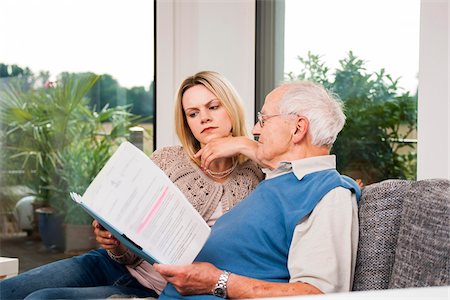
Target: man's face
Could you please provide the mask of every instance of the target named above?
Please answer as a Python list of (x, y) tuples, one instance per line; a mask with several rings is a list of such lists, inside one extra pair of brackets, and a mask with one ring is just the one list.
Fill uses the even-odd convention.
[(295, 132), (295, 119), (288, 115), (279, 115), (279, 104), (282, 96), (287, 88), (284, 87), (279, 87), (267, 95), (265, 102), (261, 110), (263, 117), (264, 124), (262, 128), (258, 121), (254, 127), (252, 133), (255, 135), (259, 135), (258, 146), (256, 155), (259, 160), (272, 168), (276, 168), (279, 162), (284, 160), (289, 154), (292, 144), (291, 142), (293, 133)]

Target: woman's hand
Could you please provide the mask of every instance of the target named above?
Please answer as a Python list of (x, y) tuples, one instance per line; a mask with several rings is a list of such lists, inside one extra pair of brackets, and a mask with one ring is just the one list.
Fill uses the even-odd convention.
[(223, 158), (236, 156), (242, 154), (246, 156), (252, 160), (258, 163), (256, 156), (257, 142), (248, 138), (244, 136), (234, 137), (231, 136), (212, 140), (201, 149), (193, 157), (201, 159), (201, 168), (208, 169), (212, 161), (219, 158)]
[(179, 293), (183, 295), (206, 294), (211, 294), (213, 289), (215, 286), (222, 271), (209, 263), (201, 262), (197, 262), (189, 265), (167, 265), (155, 264), (153, 265), (156, 271), (160, 273), (168, 282), (172, 283)]
[(100, 224), (99, 224), (97, 220), (92, 221), (92, 225), (94, 228), (94, 233), (96, 236), (96, 240), (102, 248), (109, 250), (114, 253), (114, 254), (119, 255), (125, 252), (126, 248), (120, 244), (120, 242), (108, 231)]

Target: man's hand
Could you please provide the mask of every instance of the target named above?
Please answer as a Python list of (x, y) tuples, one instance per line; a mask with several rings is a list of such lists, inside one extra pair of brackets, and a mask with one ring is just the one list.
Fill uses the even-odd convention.
[(215, 286), (222, 271), (209, 263), (200, 262), (187, 265), (168, 265), (154, 264), (154, 268), (169, 282), (173, 284), (177, 291), (183, 295), (204, 294), (211, 294), (213, 289)]

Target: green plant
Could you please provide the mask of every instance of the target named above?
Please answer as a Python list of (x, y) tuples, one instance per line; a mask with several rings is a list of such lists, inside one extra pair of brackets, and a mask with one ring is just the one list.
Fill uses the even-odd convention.
[[(65, 182), (62, 189), (55, 191), (63, 196), (66, 195), (71, 191), (82, 194), (104, 165), (118, 145), (128, 136), (129, 128), (136, 125), (135, 122), (138, 118), (120, 107), (112, 108), (105, 107), (98, 113), (91, 110), (90, 121), (79, 125), (86, 127), (81, 131), (86, 133), (71, 147), (62, 152), (61, 158), (64, 168), (60, 169), (58, 173)], [(66, 212), (65, 222), (73, 224), (76, 223), (90, 223), (90, 217), (81, 222), (83, 216), (87, 218), (87, 214), (80, 207), (67, 197), (63, 197), (64, 201), (58, 201), (58, 210)], [(108, 124), (110, 128), (104, 128), (105, 121), (109, 120)]]
[(398, 80), (393, 80), (391, 76), (382, 69), (378, 72), (371, 73), (366, 70), (364, 61), (358, 58), (350, 51), (347, 57), (339, 61), (340, 65), (331, 75), (330, 70), (321, 60), (320, 56), (309, 53), (307, 58), (298, 57), (302, 67), (299, 74), (290, 73), (286, 75), (290, 79), (310, 80), (320, 83), (336, 94), (344, 101), (347, 120), (345, 127), (339, 135), (333, 147), (332, 152), (337, 154), (337, 168), (342, 172), (357, 178), (362, 179), (365, 184), (376, 182), (388, 178), (395, 178), (416, 179), (416, 161), (415, 144), (403, 142), (417, 129), (417, 95), (412, 96), (398, 87)]
[[(129, 107), (120, 106), (112, 108), (105, 107), (99, 112), (89, 108), (88, 100), (85, 96), (98, 80), (99, 76), (92, 74), (77, 75), (73, 74), (64, 74), (56, 83), (48, 83), (43, 87), (27, 89), (20, 80), (5, 85), (1, 88), (0, 101), (2, 107), (0, 112), (2, 147), (2, 161), (9, 161), (8, 168), (16, 168), (23, 172), (21, 183), (31, 188), (38, 200), (49, 205), (65, 216), (66, 222), (81, 224), (90, 222), (90, 217), (74, 205), (69, 198), (69, 190), (82, 193), (110, 156), (118, 144), (128, 136), (128, 128), (136, 125), (138, 117), (129, 113)], [(111, 129), (105, 129), (106, 124), (110, 125)]]

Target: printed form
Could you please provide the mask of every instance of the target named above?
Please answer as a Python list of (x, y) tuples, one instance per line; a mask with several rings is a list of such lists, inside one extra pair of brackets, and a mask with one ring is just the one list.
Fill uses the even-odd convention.
[(209, 236), (210, 228), (199, 214), (176, 186), (159, 167), (154, 164), (149, 157), (129, 142), (123, 142), (96, 177), (81, 198), (74, 196), (74, 200), (81, 203), (83, 207), (102, 223), (102, 219), (109, 225), (105, 228), (118, 232), (111, 232), (114, 236), (123, 235), (148, 254), (157, 262), (167, 264), (187, 264), (193, 261)]

